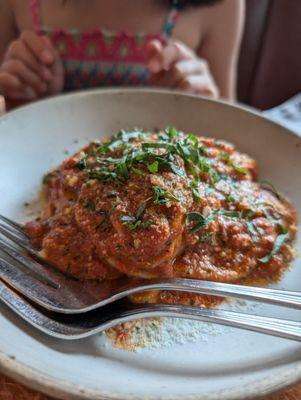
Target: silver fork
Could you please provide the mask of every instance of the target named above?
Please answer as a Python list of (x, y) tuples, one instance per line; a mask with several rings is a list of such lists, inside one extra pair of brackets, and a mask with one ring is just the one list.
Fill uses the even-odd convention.
[(248, 330), (297, 341), (301, 341), (301, 323), (298, 322), (234, 312), (216, 309), (208, 309), (179, 305), (135, 305), (125, 301), (118, 301), (92, 311), (83, 314), (69, 315), (50, 312), (35, 306), (11, 289), (0, 278), (0, 299), (12, 310), (33, 327), (52, 337), (60, 339), (74, 340), (88, 337), (124, 322), (135, 320), (140, 318), (161, 317), (165, 317), (184, 318), (224, 325)]
[(0, 215), (0, 251), (5, 254), (5, 258), (0, 255), (0, 278), (24, 296), (47, 310), (59, 313), (72, 314), (84, 313), (111, 303), (135, 293), (150, 290), (171, 290), (182, 291), (226, 297), (231, 297), (263, 302), (301, 309), (301, 293), (296, 292), (229, 284), (188, 279), (152, 279), (148, 280), (123, 278), (116, 280), (101, 282), (83, 282), (67, 277), (49, 265), (47, 261), (43, 259), (32, 245), (21, 225), (5, 217)]

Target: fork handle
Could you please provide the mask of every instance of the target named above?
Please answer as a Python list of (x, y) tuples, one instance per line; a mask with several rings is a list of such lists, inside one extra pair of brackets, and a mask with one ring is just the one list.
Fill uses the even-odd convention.
[(153, 279), (146, 281), (139, 281), (129, 290), (130, 294), (150, 290), (170, 290), (187, 292), (191, 292), (197, 294), (203, 294), (220, 296), (225, 297), (230, 297), (248, 300), (258, 301), (275, 305), (288, 307), (296, 309), (301, 309), (301, 292), (289, 291), (274, 289), (258, 287), (240, 285), (216, 282), (191, 279), (186, 279), (176, 278), (174, 279)]
[(160, 317), (165, 317), (184, 318), (234, 327), (266, 334), (297, 341), (301, 341), (301, 323), (297, 322), (274, 318), (246, 314), (216, 309), (206, 309), (187, 306), (160, 304), (162, 305), (149, 305), (141, 306), (137, 305), (121, 304), (117, 311), (112, 313), (107, 306), (89, 313), (83, 315), (82, 319), (78, 319), (68, 323), (57, 321), (38, 310), (32, 305), (8, 287), (0, 280), (0, 298), (9, 308), (20, 316), (24, 320), (32, 326), (50, 336), (60, 339), (70, 340), (81, 339), (96, 334), (121, 323), (141, 318)]
[(127, 318), (130, 314), (132, 320), (139, 318), (162, 317), (166, 317), (183, 318), (238, 328), (279, 337), (297, 341), (301, 341), (301, 323), (296, 321), (274, 318), (218, 309), (210, 309), (187, 306), (163, 304), (153, 305), (149, 304), (142, 307), (137, 305), (131, 312), (125, 313), (125, 320), (130, 320)]

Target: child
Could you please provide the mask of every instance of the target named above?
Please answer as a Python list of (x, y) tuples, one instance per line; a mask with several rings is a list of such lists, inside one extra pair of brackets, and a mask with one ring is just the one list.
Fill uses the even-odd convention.
[(119, 85), (134, 86), (141, 85), (167, 87), (205, 95), (215, 98), (221, 97), (233, 100), (235, 96), (236, 65), (243, 25), (243, 0), (44, 0), (0, 0), (0, 92), (6, 100), (30, 101), (50, 95), (81, 88)]

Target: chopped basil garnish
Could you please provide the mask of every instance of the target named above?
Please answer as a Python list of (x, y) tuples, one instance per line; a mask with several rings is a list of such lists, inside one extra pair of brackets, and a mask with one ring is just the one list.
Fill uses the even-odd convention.
[(171, 192), (167, 191), (162, 188), (158, 186), (154, 186), (153, 189), (155, 193), (154, 196), (154, 204), (158, 205), (167, 203), (170, 201), (177, 202), (180, 200), (174, 196)]
[(192, 193), (195, 201), (199, 203), (201, 202), (201, 198), (199, 194), (199, 193), (196, 188), (191, 188)]
[(267, 263), (278, 253), (282, 246), (289, 236), (289, 235), (288, 231), (287, 233), (283, 233), (279, 235), (278, 236), (274, 243), (273, 249), (272, 250), (268, 255), (262, 258), (258, 259), (261, 263)]
[(206, 233), (199, 238), (199, 242), (201, 243), (205, 243), (208, 239), (210, 239), (214, 236), (214, 232), (208, 232)]
[(241, 173), (239, 174), (247, 175), (248, 172), (247, 169), (244, 168), (236, 165), (234, 164), (232, 164), (232, 166), (236, 172)]
[(236, 200), (235, 199), (230, 193), (228, 196), (227, 194), (226, 201), (231, 203), (235, 203)]
[(151, 221), (153, 220), (148, 220), (144, 222), (143, 222), (140, 220), (136, 221), (135, 223), (129, 224), (129, 228), (130, 230), (134, 230), (139, 227), (143, 228), (141, 229), (146, 229), (150, 226), (151, 226), (153, 222)]
[(202, 214), (199, 212), (191, 212), (187, 214), (187, 218), (188, 222), (195, 221), (196, 221), (196, 223), (191, 230), (192, 233), (195, 233), (199, 231), (210, 224), (215, 218), (218, 215), (223, 215), (228, 217), (237, 218), (242, 216), (241, 213), (242, 212), (219, 209), (214, 211), (207, 217), (206, 217)]
[(127, 215), (121, 217), (121, 221), (129, 223), (129, 229), (133, 230), (139, 227), (146, 229), (152, 224), (151, 220), (144, 222), (141, 219), (141, 217), (144, 213), (148, 203), (151, 201), (153, 201), (155, 205), (160, 205), (165, 204), (170, 201), (179, 201), (171, 192), (167, 191), (162, 188), (158, 186), (154, 186), (152, 189), (154, 190), (154, 195), (141, 202), (139, 206), (135, 216), (131, 216)]
[(249, 232), (253, 241), (256, 242), (258, 241), (258, 231), (257, 233), (256, 227), (253, 221), (246, 221), (246, 224)]
[(260, 205), (259, 208), (263, 213), (266, 218), (273, 224), (278, 224), (280, 219), (281, 219), (281, 215), (280, 214), (275, 218), (268, 212), (268, 208), (265, 207), (267, 207), (271, 208), (275, 214), (276, 210), (272, 207), (274, 206), (267, 204), (266, 206), (264, 205)]
[(107, 215), (107, 212), (102, 208), (101, 208), (97, 210), (96, 213), (98, 215)]
[(146, 175), (139, 169), (134, 167), (132, 167), (132, 171), (138, 175), (143, 177), (144, 176)]
[[(130, 132), (121, 131), (109, 141), (104, 143), (94, 143), (93, 147), (87, 152), (77, 164), (78, 168), (86, 171), (91, 179), (96, 179), (102, 182), (107, 182), (121, 184), (125, 183), (129, 178), (131, 171), (143, 177), (143, 173), (138, 166), (143, 165), (151, 173), (156, 173), (165, 170), (169, 171), (181, 177), (187, 177), (187, 172), (192, 174), (198, 180), (201, 173), (207, 174), (210, 180), (214, 183), (220, 180), (220, 176), (212, 166), (209, 158), (206, 157), (207, 153), (206, 148), (196, 136), (192, 134), (186, 136), (172, 127), (158, 133), (158, 142), (152, 142), (153, 136), (150, 134), (138, 131)], [(193, 190), (194, 197), (197, 201), (197, 195), (196, 190)], [(142, 146), (137, 148), (136, 143), (137, 139)], [(114, 156), (107, 156), (109, 152), (114, 152)], [(182, 167), (183, 162), (185, 168)]]
[(267, 190), (273, 193), (277, 199), (281, 199), (281, 196), (271, 181), (267, 179), (265, 179), (260, 182), (262, 188)]
[(248, 173), (247, 169), (246, 169), (235, 164), (233, 160), (231, 158), (229, 154), (225, 152), (223, 152), (220, 154), (220, 158), (225, 161), (226, 161), (227, 164), (233, 168), (233, 169), (241, 174), (246, 175)]
[(85, 205), (85, 209), (86, 208), (92, 211), (95, 211), (95, 204), (93, 200), (89, 199), (89, 201), (88, 199)]
[(289, 232), (289, 228), (281, 224), (277, 224), (277, 227), (280, 234), (285, 234)]
[(149, 198), (143, 201), (138, 208), (136, 215), (136, 219), (139, 219), (144, 212), (149, 201), (152, 200), (152, 197), (149, 197)]
[(158, 161), (155, 161), (151, 164), (150, 164), (147, 166), (149, 171), (152, 173), (156, 173), (158, 172), (158, 168), (159, 164)]
[(107, 198), (116, 198), (117, 197), (117, 193), (112, 191), (113, 192), (108, 192), (107, 194)]
[(120, 220), (129, 224), (129, 230), (133, 230), (139, 227), (146, 229), (152, 224), (151, 220), (144, 222), (141, 220), (141, 216), (142, 216), (146, 208), (147, 204), (151, 199), (152, 201), (152, 197), (149, 197), (140, 204), (137, 211), (135, 216), (127, 215), (121, 216)]
[[(134, 230), (139, 227), (143, 229), (146, 229), (153, 224), (152, 220), (143, 221), (136, 216), (125, 215), (121, 217), (121, 221), (128, 223), (129, 228), (130, 230)], [(137, 214), (138, 216), (138, 213)]]
[(46, 185), (50, 183), (51, 175), (51, 173), (48, 173), (44, 175), (42, 181), (43, 184)]

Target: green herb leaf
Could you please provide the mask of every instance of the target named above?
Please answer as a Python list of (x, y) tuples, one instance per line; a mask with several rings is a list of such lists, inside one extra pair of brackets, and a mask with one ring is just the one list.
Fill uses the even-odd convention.
[(243, 217), (242, 213), (240, 211), (232, 210), (220, 210), (219, 214), (222, 215), (233, 218), (239, 218)]
[(197, 222), (191, 230), (192, 233), (195, 233), (202, 229), (206, 226), (208, 225), (206, 217), (205, 217), (199, 212), (190, 212), (187, 214), (187, 218), (188, 222), (194, 221), (198, 221)]
[(98, 215), (107, 215), (107, 212), (102, 208), (101, 208), (97, 210), (96, 213)]
[(214, 232), (208, 232), (206, 233), (200, 237), (198, 241), (201, 243), (207, 242), (206, 241), (214, 236)]
[(201, 202), (201, 198), (198, 191), (198, 182), (195, 178), (194, 180), (191, 180), (189, 185), (193, 195), (194, 199), (197, 203), (199, 203)]
[(235, 203), (236, 200), (235, 199), (230, 193), (228, 196), (227, 194), (226, 201), (231, 203)]
[(223, 160), (236, 171), (242, 174), (246, 175), (249, 172), (246, 169), (235, 164), (233, 160), (231, 159), (230, 155), (226, 152), (221, 152), (220, 154), (220, 158)]
[(216, 183), (220, 181), (221, 179), (221, 178), (220, 174), (216, 173), (218, 172), (216, 171), (215, 170), (211, 168), (209, 172), (209, 175), (211, 179), (214, 182), (212, 183)]
[(153, 223), (153, 221), (152, 220), (148, 220), (146, 221), (141, 223), (141, 228), (144, 229), (148, 229)]
[(198, 191), (196, 190), (198, 189), (192, 188), (191, 190), (195, 201), (198, 203), (202, 202), (201, 201), (201, 198)]
[(229, 217), (236, 218), (241, 217), (241, 213), (237, 211), (219, 209), (214, 211), (207, 217), (206, 217), (202, 214), (198, 212), (191, 212), (187, 214), (187, 219), (189, 222), (192, 221), (198, 221), (198, 222), (191, 230), (192, 233), (195, 233), (207, 226), (214, 220), (217, 215), (223, 215)]
[(50, 183), (51, 175), (51, 173), (48, 173), (44, 175), (42, 181), (43, 184), (46, 185)]
[(149, 201), (152, 200), (152, 197), (150, 197), (148, 198), (142, 202), (141, 203), (139, 207), (138, 208), (136, 215), (136, 219), (138, 220), (144, 212)]
[(178, 134), (176, 129), (174, 127), (170, 127), (167, 131), (169, 137), (172, 139), (178, 135), (176, 134)]
[(256, 229), (253, 221), (246, 221), (246, 225), (253, 241), (256, 242), (258, 241), (258, 233)]
[(95, 211), (95, 204), (93, 200), (89, 199), (89, 201), (88, 199), (85, 205), (85, 209), (86, 208), (92, 211)]
[(107, 198), (116, 198), (117, 197), (117, 193), (113, 191), (112, 192), (108, 192), (107, 194)]
[(226, 163), (229, 163), (230, 161), (230, 155), (226, 152), (221, 152), (220, 155), (219, 155), (222, 160), (226, 161)]
[[(95, 143), (93, 147), (86, 153), (78, 163), (77, 167), (88, 172), (91, 179), (96, 179), (105, 183), (111, 183), (124, 184), (129, 178), (131, 171), (142, 176), (139, 167), (140, 164), (148, 168), (150, 173), (156, 173), (166, 169), (181, 177), (187, 177), (186, 171), (192, 174), (197, 180), (202, 172), (208, 174), (212, 182), (216, 182), (221, 179), (216, 170), (211, 166), (210, 159), (203, 157), (208, 154), (206, 148), (195, 135), (191, 134), (187, 136), (172, 127), (158, 133), (158, 142), (149, 142), (144, 139), (152, 140), (152, 135), (137, 131), (131, 132), (121, 131), (109, 141), (104, 143)], [(138, 150), (135, 144), (135, 140), (140, 140), (141, 148)], [(182, 167), (179, 158), (183, 160), (185, 168)], [(197, 200), (197, 194), (194, 190), (194, 196)], [(155, 150), (160, 148), (160, 153)]]
[(129, 224), (129, 228), (130, 230), (134, 230), (139, 226), (141, 225), (141, 221), (139, 220), (134, 223)]
[(270, 180), (266, 179), (265, 179), (260, 182), (262, 188), (268, 190), (274, 194), (277, 199), (281, 199), (281, 196), (278, 191)]
[(263, 213), (266, 218), (272, 223), (274, 224), (278, 224), (280, 219), (281, 219), (281, 216), (278, 217), (280, 218), (275, 218), (269, 213), (267, 208), (264, 206), (260, 206), (259, 208)]
[(149, 201), (152, 200), (152, 197), (149, 197), (140, 204), (136, 213), (136, 216), (125, 215), (121, 217), (121, 221), (128, 223), (129, 223), (129, 230), (133, 230), (139, 227), (146, 229), (152, 224), (152, 220), (145, 221), (145, 222), (140, 219), (143, 214)]
[(132, 169), (132, 171), (138, 175), (143, 177), (144, 176), (146, 175), (139, 169), (134, 167), (130, 168)]
[(239, 166), (232, 163), (232, 166), (235, 171), (241, 174), (246, 175), (248, 174), (248, 170), (244, 168)]
[(148, 165), (147, 167), (150, 172), (153, 173), (157, 173), (158, 171), (158, 165), (159, 165), (158, 161), (154, 161), (153, 163)]
[(170, 201), (178, 202), (179, 200), (178, 198), (174, 196), (171, 192), (167, 191), (162, 188), (158, 186), (154, 186), (153, 189), (155, 193), (154, 198), (154, 204), (158, 205), (167, 203)]
[(277, 224), (277, 227), (280, 234), (285, 234), (289, 232), (289, 228), (281, 224)]
[(289, 233), (282, 233), (284, 234), (280, 234), (275, 241), (274, 244), (272, 251), (266, 256), (257, 260), (261, 262), (262, 263), (267, 263), (278, 253), (282, 246), (289, 236)]
[(129, 224), (129, 228), (130, 230), (134, 230), (138, 228), (138, 227), (143, 229), (147, 229), (153, 224), (152, 220), (148, 220), (143, 222), (144, 221), (138, 220), (133, 223)]
[(82, 159), (77, 162), (76, 167), (80, 169), (81, 170), (86, 169), (87, 167), (86, 158), (87, 160), (87, 155), (85, 155)]

